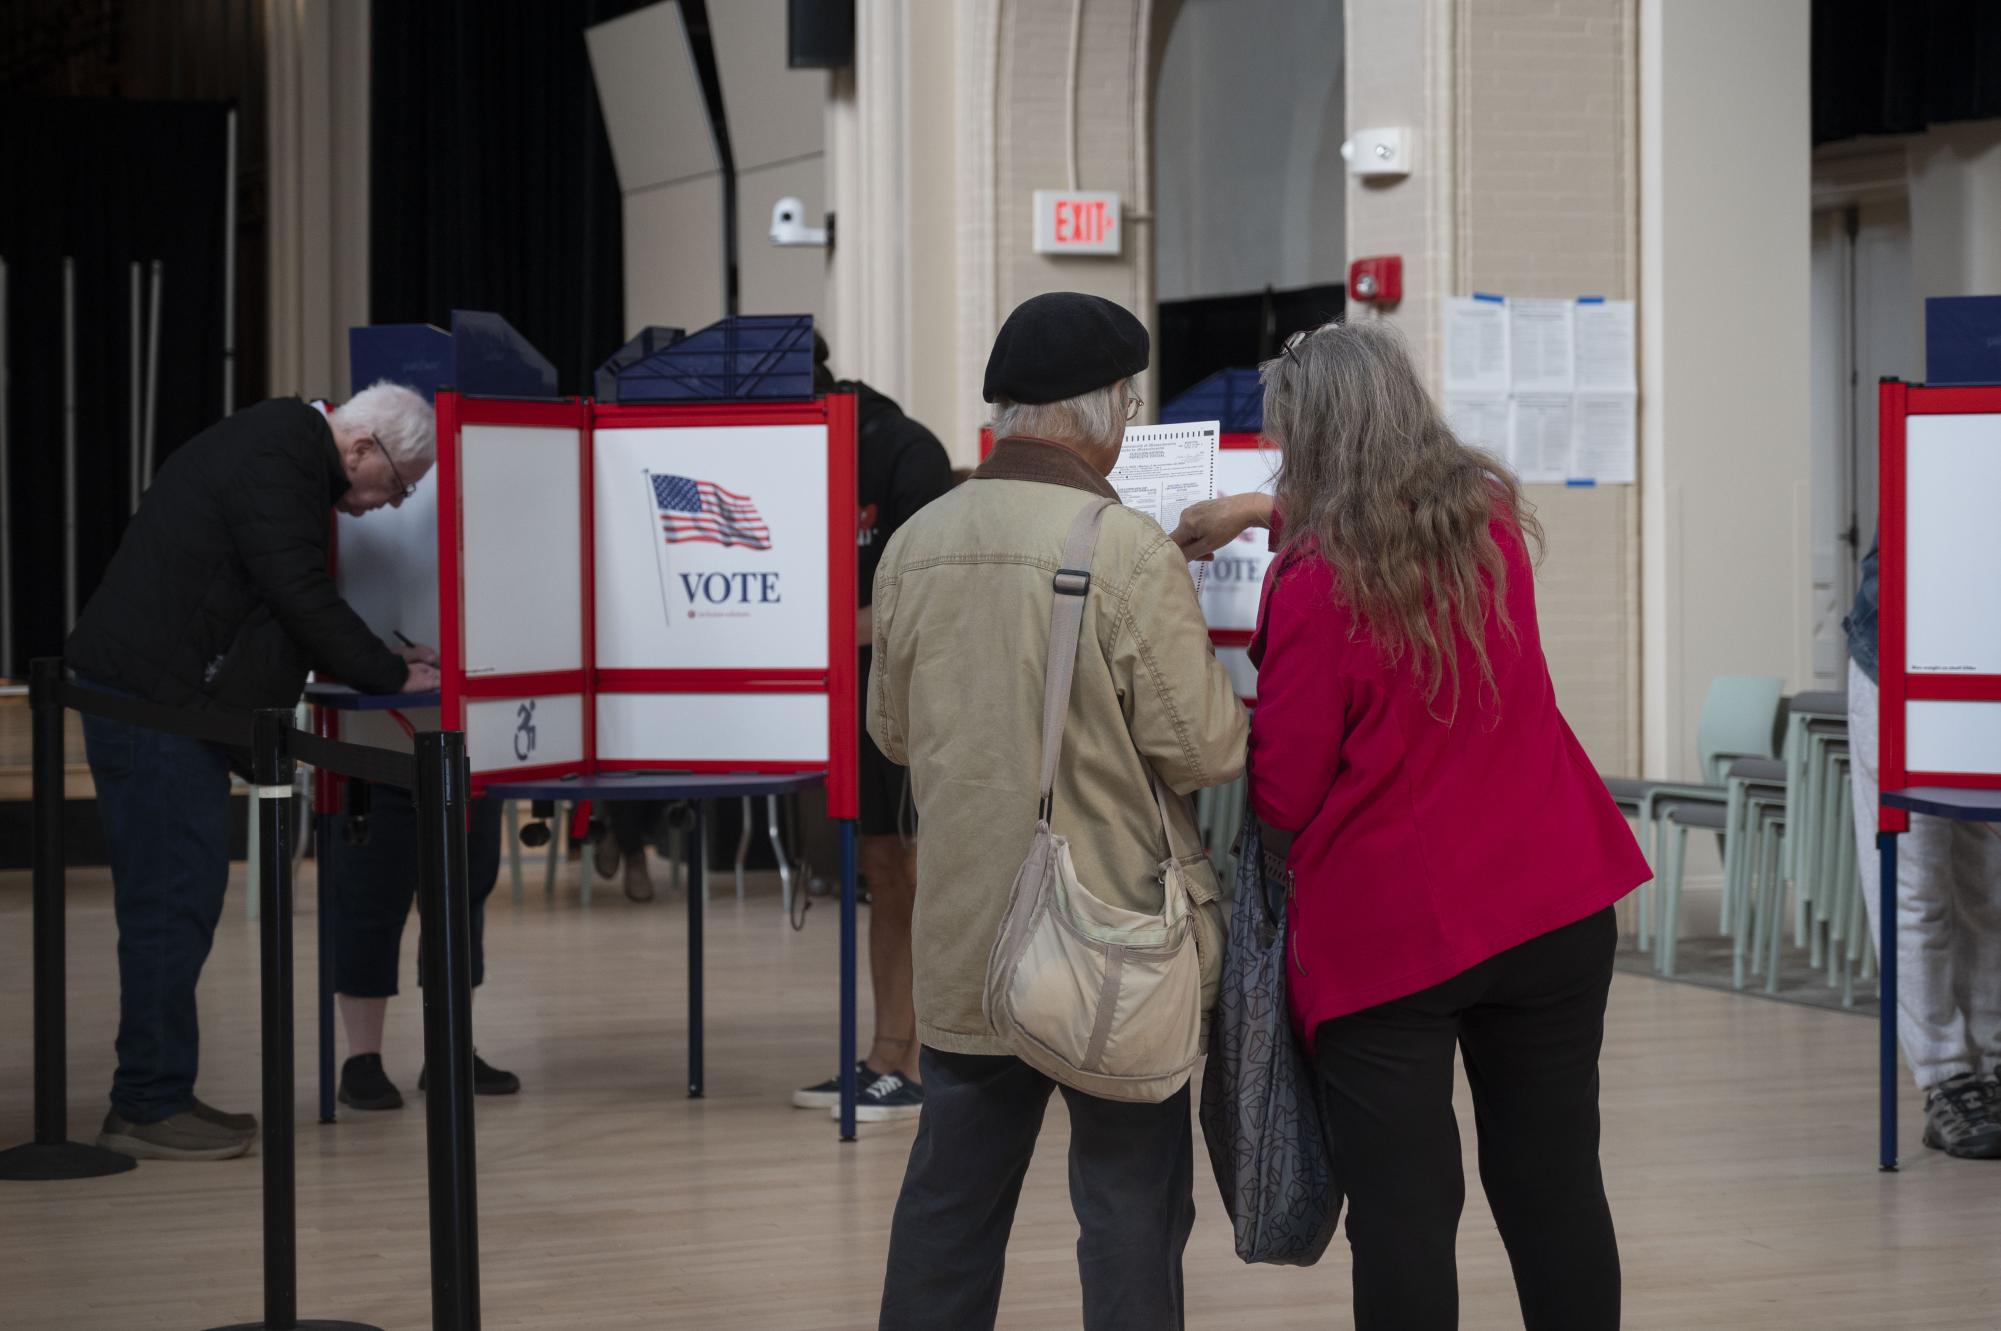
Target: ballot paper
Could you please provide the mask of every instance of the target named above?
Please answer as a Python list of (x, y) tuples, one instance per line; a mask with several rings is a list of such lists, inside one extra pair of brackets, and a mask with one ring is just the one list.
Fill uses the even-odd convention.
[(1567, 300), (1527, 299), (1508, 299), (1509, 331), (1508, 358), (1512, 391), (1518, 395), (1570, 393), (1574, 389), (1574, 357), (1575, 303)]
[[(1216, 497), (1216, 463), (1220, 426), (1217, 421), (1126, 428), (1120, 461), (1108, 477), (1124, 505), (1147, 514), (1170, 533), (1179, 525), (1182, 513), (1189, 506)], [(1203, 569), (1199, 563), (1190, 569), (1199, 591)]]
[(1446, 298), (1444, 311), (1445, 391), (1448, 396), (1468, 395), (1501, 396), (1509, 391), (1509, 315), (1507, 303), (1498, 297)]
[(1575, 474), (1572, 467), (1573, 431), (1573, 396), (1568, 394), (1542, 396), (1516, 396), (1510, 402), (1510, 445), (1508, 459), (1518, 478), (1525, 483), (1565, 483)]

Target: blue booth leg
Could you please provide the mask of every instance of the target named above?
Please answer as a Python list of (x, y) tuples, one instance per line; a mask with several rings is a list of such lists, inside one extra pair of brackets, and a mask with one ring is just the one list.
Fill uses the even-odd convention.
[(686, 835), (688, 869), (687, 882), (689, 921), (689, 988), (688, 1009), (689, 1031), (689, 1098), (701, 1098), (704, 1093), (703, 1046), (703, 930), (706, 889), (706, 871), (703, 840), (705, 804), (698, 800), (693, 802), (693, 821)]
[(858, 1091), (856, 1073), (857, 978), (856, 974), (857, 854), (856, 824), (852, 819), (840, 822), (842, 851), (840, 957), (840, 1098), (839, 1139), (848, 1143), (856, 1139), (856, 1104)]
[(1897, 857), (1898, 833), (1882, 833), (1877, 837), (1880, 858), (1879, 1029), (1880, 1123), (1879, 1168), (1887, 1173), (1898, 1169), (1897, 1082), (1899, 1074), (1897, 1032)]

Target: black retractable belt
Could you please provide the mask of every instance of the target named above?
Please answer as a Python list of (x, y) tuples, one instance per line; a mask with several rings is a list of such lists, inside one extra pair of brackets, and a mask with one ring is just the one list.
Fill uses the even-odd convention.
[(41, 658), (31, 662), (30, 693), (32, 736), (32, 834), (34, 1070), (35, 1137), (32, 1142), (0, 1152), (0, 1180), (40, 1181), (96, 1177), (131, 1170), (136, 1162), (126, 1155), (67, 1140), (65, 921), (64, 917), (65, 865), (63, 841), (64, 769), (63, 679), (61, 658)]

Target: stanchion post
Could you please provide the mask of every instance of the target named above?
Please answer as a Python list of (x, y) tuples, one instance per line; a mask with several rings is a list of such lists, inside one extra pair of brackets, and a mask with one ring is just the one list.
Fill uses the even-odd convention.
[(133, 1169), (135, 1161), (126, 1155), (67, 1140), (65, 893), (66, 863), (63, 844), (64, 786), (63, 664), (60, 658), (38, 658), (31, 663), (29, 700), (31, 709), (34, 1141), (0, 1153), (0, 1179), (28, 1181), (97, 1177)]
[(842, 850), (840, 932), (840, 1075), (841, 1079), (839, 1139), (847, 1143), (856, 1140), (856, 1103), (858, 1092), (856, 1072), (857, 1006), (856, 920), (857, 902), (857, 849), (855, 820), (841, 820), (840, 825)]
[(423, 732), (416, 736), (416, 803), (420, 841), (418, 900), (420, 915), (427, 1100), (426, 1104), (434, 1331), (477, 1331), (480, 1326), (470, 1004), (470, 931), (467, 866), (468, 772), (462, 732)]
[(1897, 953), (1897, 865), (1898, 833), (1878, 833), (1880, 876), (1878, 983), (1879, 1000), (1879, 1170), (1892, 1173), (1899, 1167), (1897, 1098), (1899, 1070), (1897, 1031), (1897, 994), (1898, 976)]
[(380, 1331), (361, 1323), (297, 1319), (293, 919), (290, 799), (296, 794), (289, 738), (294, 722), (293, 709), (261, 709), (253, 713), (251, 772), (258, 833), (261, 951), (262, 1136), (264, 1260), (264, 1316), (260, 1322), (237, 1324), (222, 1331)]

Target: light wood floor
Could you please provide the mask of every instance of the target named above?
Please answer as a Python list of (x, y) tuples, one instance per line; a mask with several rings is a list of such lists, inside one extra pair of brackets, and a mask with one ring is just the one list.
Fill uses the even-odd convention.
[[(913, 1126), (866, 1126), (859, 1144), (840, 1146), (826, 1117), (788, 1108), (788, 1090), (832, 1071), (836, 911), (817, 903), (803, 935), (788, 931), (769, 888), (744, 907), (720, 898), (710, 912), (709, 1099), (684, 1099), (684, 913), (678, 898), (635, 907), (613, 892), (579, 910), (572, 885), (549, 911), (534, 886), (520, 911), (498, 893), (488, 924), (489, 978), (476, 1012), (481, 1051), (525, 1078), (519, 1098), (479, 1102), (478, 1124), (484, 1325), (489, 1328), (853, 1328), (873, 1325), (890, 1212)], [(2001, 1324), (2001, 1165), (1952, 1162), (1920, 1149), (1909, 1117), (1907, 1171), (1884, 1177), (1873, 1170), (1875, 1026), (1865, 1020), (1620, 976), (1614, 987), (1605, 1062), (1606, 1167), (1625, 1258), (1629, 1328), (1990, 1328)], [(144, 1165), (123, 1177), (64, 1184), (0, 1184), (0, 1325), (9, 1328), (202, 1328), (259, 1314), (259, 1161)], [(305, 1080), (299, 1093), (300, 1313), (407, 1330), (429, 1326), (421, 1099), (401, 1111), (318, 1126)], [(1348, 1326), (1345, 1252), (1306, 1272), (1239, 1265), (1198, 1145), (1198, 1225), (1187, 1259), (1191, 1328)], [(1017, 1220), (1001, 1324), (1013, 1328), (1076, 1326), (1078, 1301), (1058, 1099)], [(71, 1133), (89, 1140), (102, 1114), (115, 1028), (114, 932), (102, 873), (76, 873), (70, 910)], [(237, 1110), (257, 1107), (256, 937), (234, 889), (203, 983), (203, 1098)], [(25, 875), (0, 875), (0, 1144), (31, 1133), (29, 927)], [(1503, 1253), (1475, 1184), (1459, 1242), (1465, 1327), (1520, 1326)], [(392, 1006), (387, 1063), (408, 1094), (420, 1062), (420, 1013), (413, 992)], [(299, 972), (312, 975), (311, 871), (300, 887)], [(310, 995), (299, 993), (301, 1070), (310, 1069)]]

